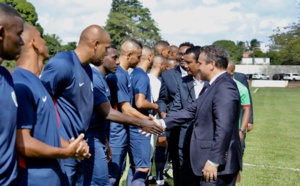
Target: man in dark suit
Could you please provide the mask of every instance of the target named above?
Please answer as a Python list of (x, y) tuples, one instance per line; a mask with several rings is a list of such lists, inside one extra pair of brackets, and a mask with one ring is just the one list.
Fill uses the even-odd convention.
[(192, 173), (185, 181), (183, 185), (199, 185), (203, 186), (210, 185), (235, 185), (236, 178), (239, 171), (242, 167), (242, 158), (238, 127), (240, 100), (239, 92), (236, 85), (230, 76), (225, 72), (228, 64), (228, 54), (222, 48), (212, 45), (203, 48), (198, 60), (200, 64), (199, 69), (201, 79), (209, 82), (210, 86), (202, 91), (198, 99), (185, 109), (175, 112), (166, 118), (157, 121), (163, 126), (171, 129), (194, 119), (193, 128), (190, 144), (190, 162)]
[(161, 76), (162, 82), (158, 100), (157, 103), (159, 106), (158, 112), (162, 118), (165, 118), (168, 110), (172, 105), (172, 103), (175, 97), (178, 82), (180, 82), (182, 77), (186, 76), (187, 75), (186, 68), (186, 63), (183, 57), (187, 49), (194, 46), (194, 45), (188, 42), (187, 42), (180, 44), (179, 49), (178, 55), (180, 58), (180, 65), (176, 67), (169, 70), (164, 71)]
[[(201, 50), (201, 46), (196, 46), (187, 49), (184, 55), (184, 59), (187, 65), (187, 71), (189, 75), (186, 76), (181, 79), (180, 83), (178, 83), (175, 98), (173, 104), (168, 113), (168, 115), (176, 111), (181, 109), (186, 108), (197, 99), (203, 87), (207, 86), (208, 82), (201, 80), (198, 68), (199, 67), (198, 58)], [(179, 141), (176, 148), (174, 145), (174, 147), (178, 152), (179, 162), (179, 166), (173, 167), (173, 172), (180, 172), (179, 179), (184, 175), (182, 169), (184, 162), (184, 158), (187, 153), (190, 150), (186, 148), (183, 151), (183, 146), (188, 147), (189, 142), (190, 138), (190, 131), (189, 125), (194, 121), (190, 121), (180, 126)]]
[(253, 128), (253, 122), (254, 124), (253, 115), (253, 106), (252, 99), (249, 86), (246, 75), (242, 73), (236, 72), (234, 72), (234, 79), (238, 80), (240, 82), (247, 87), (247, 88), (249, 92), (251, 106), (250, 107), (250, 118), (247, 126), (247, 130), (248, 132), (252, 130)]
[[(161, 77), (162, 81), (159, 96), (157, 103), (159, 107), (158, 112), (161, 118), (165, 118), (168, 111), (172, 106), (172, 103), (175, 97), (176, 92), (177, 88), (177, 84), (181, 81), (181, 78), (187, 75), (186, 68), (186, 64), (183, 57), (187, 49), (193, 46), (194, 45), (188, 42), (185, 42), (180, 45), (178, 55), (180, 59), (180, 65), (172, 69), (163, 72)], [(168, 150), (173, 167), (179, 167), (179, 162), (177, 150), (180, 128), (178, 127), (173, 129), (170, 133), (166, 134), (168, 138)], [(173, 171), (173, 177), (175, 185), (180, 182), (175, 180), (179, 178), (179, 172)], [(173, 148), (171, 147), (175, 147), (175, 149)]]

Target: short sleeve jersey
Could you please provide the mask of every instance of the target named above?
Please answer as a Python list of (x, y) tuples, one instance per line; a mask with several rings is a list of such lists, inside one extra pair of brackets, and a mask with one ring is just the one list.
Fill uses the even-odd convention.
[(59, 53), (55, 56), (46, 64), (43, 72), (41, 78), (43, 84), (52, 97), (56, 100), (57, 104), (57, 109), (60, 117), (61, 123), (61, 133), (64, 138), (68, 140), (72, 137), (77, 137), (81, 133), (85, 133), (88, 128), (93, 110), (93, 102), (94, 102), (92, 78), (92, 70), (90, 65), (83, 66), (81, 62), (78, 57), (74, 51), (68, 51)]
[[(42, 142), (54, 147), (61, 147), (60, 137), (58, 129), (58, 124), (53, 102), (50, 95), (44, 87), (40, 80), (36, 75), (29, 71), (21, 68), (17, 68), (12, 75), (14, 82), (16, 95), (18, 100), (17, 129), (30, 129), (32, 137)], [(19, 178), (18, 183), (25, 183), (28, 185), (33, 185), (37, 183), (41, 184), (46, 183), (60, 184), (64, 183), (64, 167), (61, 159), (52, 159), (30, 158), (24, 158), (20, 157), (19, 160), (23, 160), (19, 164), (21, 168)]]
[[(133, 91), (133, 96), (135, 97), (136, 94), (144, 94), (149, 102), (151, 102), (151, 95), (150, 84), (150, 80), (147, 74), (139, 67), (137, 67), (131, 74), (132, 87)], [(151, 113), (149, 110), (144, 110), (140, 112), (147, 116)], [(137, 109), (137, 108), (134, 101), (133, 102), (133, 107)]]
[[(137, 67), (131, 74), (132, 87), (133, 91), (133, 96), (135, 97), (136, 94), (144, 94), (147, 100), (147, 101), (151, 102), (151, 95), (150, 84), (150, 80), (147, 74), (141, 68)], [(130, 126), (130, 139), (141, 139), (141, 134), (138, 132), (139, 128), (135, 126)], [(140, 110), (136, 107), (135, 102), (134, 100), (133, 102), (133, 107), (138, 110), (143, 114), (147, 116), (150, 114), (151, 114), (151, 110)], [(148, 139), (144, 135), (142, 139)]]
[[(114, 109), (121, 111), (119, 105), (119, 104), (123, 102), (129, 102), (132, 106), (132, 100), (133, 96), (131, 83), (130, 78), (130, 77), (127, 71), (125, 70), (120, 66), (119, 65), (115, 74), (109, 74), (106, 79), (110, 89), (111, 93), (111, 104)], [(110, 145), (115, 147), (120, 146), (124, 146), (122, 145), (126, 144), (127, 139), (126, 134), (128, 126), (126, 126), (111, 121), (110, 124), (110, 134), (109, 141)]]
[[(106, 81), (106, 77), (95, 67), (92, 67), (93, 75), (94, 95), (94, 108), (99, 105), (106, 102), (110, 102), (110, 90)], [(88, 130), (87, 135), (99, 138), (106, 138), (107, 129), (109, 122), (109, 121), (100, 115), (97, 110), (94, 109), (94, 111), (92, 115), (90, 125)]]
[(12, 78), (10, 74), (4, 67), (0, 66), (0, 104), (2, 108), (0, 114), (0, 139), (1, 143), (0, 148), (0, 152), (1, 156), (0, 161), (0, 185), (9, 185), (16, 179), (17, 175), (17, 160), (15, 151), (16, 127), (17, 106), (18, 106), (17, 102)]
[(250, 108), (250, 99), (249, 92), (246, 86), (241, 83), (238, 81), (234, 79), (234, 80), (237, 85), (240, 96), (241, 103), (241, 107), (239, 121), (239, 129), (240, 129), (242, 121), (243, 113), (244, 113), (242, 107), (246, 107), (249, 106)]

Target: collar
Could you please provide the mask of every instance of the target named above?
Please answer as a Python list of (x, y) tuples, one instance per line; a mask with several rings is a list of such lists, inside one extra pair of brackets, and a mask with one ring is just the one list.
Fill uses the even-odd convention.
[(203, 84), (204, 82), (205, 81), (199, 80), (199, 81), (193, 77), (194, 82), (197, 84)]
[(188, 75), (186, 71), (180, 66), (179, 66), (182, 76), (187, 76)]
[(221, 75), (228, 72), (224, 71), (222, 72), (221, 72), (214, 76), (209, 82), (209, 83), (211, 86), (213, 82)]

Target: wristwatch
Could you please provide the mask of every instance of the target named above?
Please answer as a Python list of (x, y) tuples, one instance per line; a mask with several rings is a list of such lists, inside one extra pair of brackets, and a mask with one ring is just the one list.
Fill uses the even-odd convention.
[(245, 137), (246, 131), (241, 129), (238, 131), (241, 131)]

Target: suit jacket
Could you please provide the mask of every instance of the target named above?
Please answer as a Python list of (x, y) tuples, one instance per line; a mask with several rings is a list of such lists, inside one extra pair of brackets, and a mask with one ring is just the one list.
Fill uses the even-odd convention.
[(240, 96), (236, 85), (231, 77), (226, 72), (217, 78), (199, 97), (195, 102), (191, 104), (186, 108), (173, 113), (168, 117), (164, 119), (168, 129), (178, 126), (191, 120), (195, 119), (190, 145), (190, 164), (195, 175), (202, 176), (202, 170), (207, 160), (220, 164), (218, 168), (218, 175), (223, 175), (235, 173), (242, 169), (242, 160), (241, 145), (239, 137), (238, 125), (240, 105)]
[[(181, 109), (186, 108), (192, 103), (196, 100), (196, 97), (194, 89), (194, 80), (192, 75), (187, 75), (189, 76), (182, 77), (180, 83), (178, 83), (176, 93), (175, 98), (169, 112), (168, 111), (168, 115)], [(183, 148), (184, 142), (186, 138), (186, 132), (188, 127), (193, 121), (193, 120), (181, 125), (179, 140), (179, 144), (178, 145), (179, 148)], [(204, 83), (204, 87), (208, 85), (208, 82), (205, 81)]]
[(160, 90), (159, 97), (157, 101), (158, 107), (159, 105), (158, 113), (165, 112), (167, 113), (167, 108), (172, 106), (172, 103), (175, 98), (176, 91), (177, 89), (177, 85), (181, 80), (181, 74), (180, 67), (178, 66), (174, 68), (163, 72), (161, 76), (162, 81)]
[(248, 81), (246, 75), (242, 73), (236, 72), (234, 74), (234, 78), (240, 82), (247, 87), (248, 91), (249, 91), (250, 101), (251, 106), (250, 111), (250, 116), (249, 123), (253, 123), (252, 124), (254, 123), (253, 116), (253, 108), (252, 99), (249, 87)]

